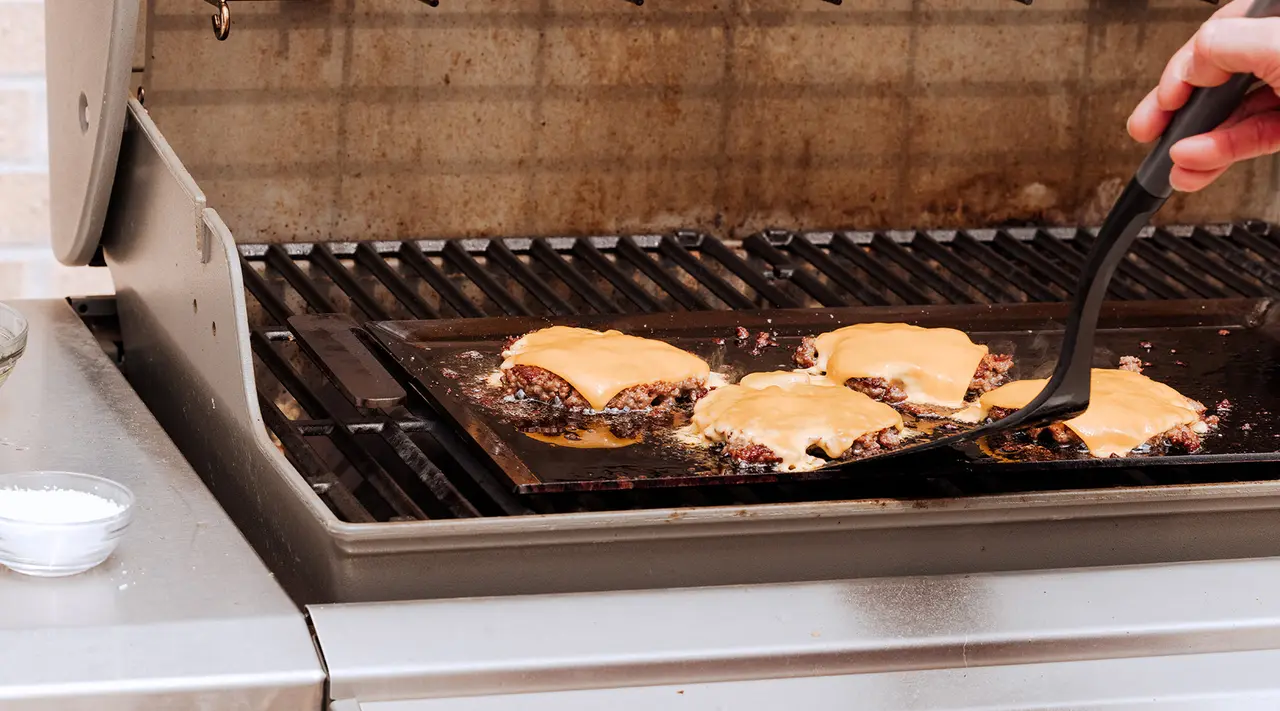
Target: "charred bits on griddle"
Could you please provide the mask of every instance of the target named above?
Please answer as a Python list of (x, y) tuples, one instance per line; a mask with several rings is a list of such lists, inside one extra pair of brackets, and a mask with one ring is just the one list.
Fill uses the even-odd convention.
[(776, 346), (777, 342), (773, 333), (762, 331), (757, 333), (753, 342), (753, 347), (750, 352), (752, 356), (759, 356), (765, 348), (769, 347)]

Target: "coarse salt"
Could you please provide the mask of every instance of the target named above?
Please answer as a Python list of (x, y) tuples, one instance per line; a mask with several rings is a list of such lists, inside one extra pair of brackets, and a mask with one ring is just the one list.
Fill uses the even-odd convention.
[(45, 524), (69, 524), (107, 519), (122, 512), (125, 508), (113, 501), (84, 491), (51, 488), (45, 489), (2, 488), (0, 492), (0, 519)]

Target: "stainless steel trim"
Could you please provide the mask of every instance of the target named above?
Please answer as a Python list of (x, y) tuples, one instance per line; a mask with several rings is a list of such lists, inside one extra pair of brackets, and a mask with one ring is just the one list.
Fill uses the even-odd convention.
[(94, 473), (127, 484), (137, 496), (134, 520), (114, 555), (99, 567), (68, 579), (34, 579), (0, 569), (0, 707), (8, 711), (157, 711), (183, 707), (222, 711), (314, 710), (320, 707), (325, 675), (304, 620), (74, 312), (64, 301), (16, 302), (31, 324), (27, 352), (0, 392), (0, 472), (47, 469)]
[(329, 671), (331, 696), (369, 701), (806, 676), (877, 673), (1143, 656), (1193, 654), (1280, 648), (1280, 599), (1265, 592), (1280, 584), (1280, 558), (1191, 564), (948, 576), (867, 579), (817, 583), (452, 600), (446, 601), (309, 607), (312, 623)]
[(373, 702), (343, 706), (342, 711), (648, 711), (667, 708), (682, 711), (760, 711), (852, 708), (882, 711), (1084, 711), (1270, 711), (1280, 706), (1275, 670), (1280, 667), (1280, 652), (1267, 651), (1237, 653), (970, 668), (825, 677), (769, 679), (701, 684), (670, 684), (657, 686), (440, 699)]

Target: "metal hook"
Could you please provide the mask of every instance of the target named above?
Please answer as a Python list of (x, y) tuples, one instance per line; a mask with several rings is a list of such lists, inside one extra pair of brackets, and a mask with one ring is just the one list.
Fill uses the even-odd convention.
[(225, 41), (229, 35), (231, 24), (231, 18), (229, 6), (226, 0), (220, 0), (218, 3), (218, 14), (213, 15), (211, 19), (215, 37), (220, 41)]

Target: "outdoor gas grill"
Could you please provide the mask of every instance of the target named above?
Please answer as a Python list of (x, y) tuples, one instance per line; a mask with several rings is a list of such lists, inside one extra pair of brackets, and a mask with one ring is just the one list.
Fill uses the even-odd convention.
[[(378, 325), (491, 340), (545, 322), (629, 323), (634, 328), (775, 331), (780, 341), (814, 331), (818, 319), (931, 321), (1001, 337), (1048, 358), (1093, 231), (1138, 151), (1122, 136), (1123, 112), (1206, 12), (1198, 3), (1109, 4), (900, 2), (876, 9), (738, 0), (677, 8), (596, 1), (523, 0), (505, 8), (374, 0), (219, 3), (214, 39), (193, 0), (83, 7), (71, 0), (47, 0), (56, 253), (65, 261), (108, 266), (117, 297), (72, 301), (149, 409), (309, 621), (335, 710), (826, 707), (852, 697), (869, 708), (1124, 708), (1205, 700), (1263, 709), (1279, 700), (1280, 604), (1265, 592), (1280, 579), (1280, 430), (1273, 418), (1280, 256), (1271, 161), (1235, 169), (1216, 191), (1170, 204), (1165, 223), (1146, 231), (1111, 287), (1098, 360), (1133, 354), (1224, 413), (1223, 430), (1200, 455), (1031, 465), (986, 464), (958, 451), (906, 457), (818, 479), (778, 476), (570, 481), (548, 465), (519, 481), (496, 455), (511, 442), (485, 440), (442, 403)], [(1138, 45), (1145, 66), (1115, 54)]]

